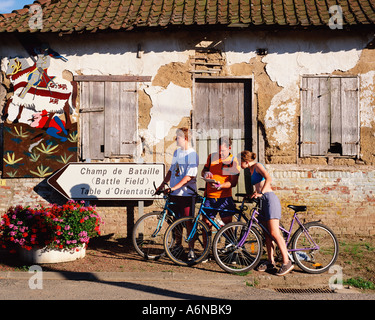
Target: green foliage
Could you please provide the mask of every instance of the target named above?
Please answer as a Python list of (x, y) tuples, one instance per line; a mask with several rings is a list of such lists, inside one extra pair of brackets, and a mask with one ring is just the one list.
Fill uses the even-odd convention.
[(344, 281), (344, 284), (353, 286), (354, 287), (364, 289), (375, 290), (375, 285), (373, 282), (369, 281), (366, 280), (360, 277), (356, 277), (354, 278), (350, 278)]

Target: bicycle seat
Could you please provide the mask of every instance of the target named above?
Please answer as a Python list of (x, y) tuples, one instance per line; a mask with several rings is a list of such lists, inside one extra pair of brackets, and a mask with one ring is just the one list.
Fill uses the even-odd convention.
[(307, 207), (306, 206), (302, 206), (288, 205), (288, 208), (290, 208), (296, 212), (300, 212), (308, 210), (307, 209)]

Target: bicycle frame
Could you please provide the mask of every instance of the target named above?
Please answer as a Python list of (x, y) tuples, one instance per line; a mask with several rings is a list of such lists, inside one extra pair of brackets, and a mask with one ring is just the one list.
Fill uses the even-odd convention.
[[(283, 232), (287, 233), (286, 246), (288, 247), (289, 241), (291, 240), (292, 230), (295, 222), (295, 220), (300, 227), (301, 227), (308, 238), (311, 244), (313, 244), (313, 247), (302, 248), (290, 249), (288, 248), (288, 252), (298, 251), (317, 250), (320, 248), (314, 241), (311, 237), (307, 230), (299, 219), (297, 215), (297, 212), (294, 212), (294, 213), (289, 230), (289, 231), (284, 228), (281, 226), (279, 226), (279, 229)], [(248, 235), (249, 231), (253, 225), (254, 221), (258, 226), (260, 226), (264, 233), (265, 232), (274, 242), (275, 240), (271, 235), (268, 230), (255, 216), (259, 214), (259, 212), (254, 208), (252, 209), (253, 212), (249, 221), (248, 222), (248, 229), (245, 233), (244, 237), (241, 240), (238, 245), (238, 247), (242, 247), (243, 246)]]
[(165, 218), (168, 212), (174, 217), (176, 217), (176, 215), (173, 211), (173, 210), (169, 208), (169, 205), (172, 205), (176, 203), (170, 201), (168, 196), (164, 196), (162, 197), (166, 200), (165, 203), (163, 210), (162, 219), (159, 219), (156, 229), (151, 236), (152, 237), (156, 237), (157, 235), (160, 231), (162, 227), (165, 220)]
[(204, 206), (205, 201), (207, 197), (196, 194), (196, 196), (200, 198), (201, 202), (201, 204), (198, 212), (195, 218), (194, 217), (194, 221), (191, 232), (185, 241), (190, 242), (193, 238), (195, 236), (197, 227), (198, 221), (202, 214), (218, 231), (221, 227), (213, 220), (215, 219), (211, 219), (208, 215), (204, 210), (211, 209), (215, 210), (219, 212), (231, 213), (235, 214), (239, 214), (238, 221), (243, 217), (247, 220), (246, 216), (243, 214), (244, 204), (244, 198), (243, 200), (240, 209), (231, 210), (225, 209), (218, 209)]

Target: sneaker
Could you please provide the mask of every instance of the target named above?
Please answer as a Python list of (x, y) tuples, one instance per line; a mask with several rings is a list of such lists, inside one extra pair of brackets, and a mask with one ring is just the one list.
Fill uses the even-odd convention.
[(261, 272), (269, 271), (276, 268), (276, 265), (268, 260), (264, 262), (258, 266), (257, 270)]
[(230, 264), (233, 265), (237, 265), (237, 261), (239, 260), (239, 256), (238, 253), (234, 253), (231, 257)]
[(212, 260), (213, 260), (212, 254), (210, 253), (205, 260), (204, 260), (200, 263), (207, 263)]
[(190, 249), (188, 253), (188, 261), (192, 261), (196, 259), (196, 256), (193, 249)]
[(285, 275), (291, 271), (294, 267), (294, 266), (290, 260), (289, 261), (287, 264), (282, 264), (281, 268), (279, 270), (276, 275), (278, 276), (282, 276)]

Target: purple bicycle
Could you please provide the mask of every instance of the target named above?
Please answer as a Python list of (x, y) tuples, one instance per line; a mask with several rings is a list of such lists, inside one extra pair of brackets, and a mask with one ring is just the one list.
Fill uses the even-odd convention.
[[(250, 219), (246, 222), (239, 221), (230, 223), (221, 228), (217, 233), (213, 241), (213, 251), (215, 259), (219, 266), (224, 270), (230, 273), (241, 273), (246, 272), (256, 267), (260, 260), (263, 253), (264, 231), (272, 238), (267, 229), (256, 217), (259, 213), (260, 198), (249, 200), (257, 205), (250, 210)], [(288, 205), (294, 212), (289, 231), (280, 224), (280, 231), (283, 235), (285, 239), (290, 259), (306, 272), (316, 274), (322, 273), (328, 270), (330, 266), (334, 264), (338, 256), (339, 247), (337, 238), (332, 230), (318, 221), (304, 223), (298, 218), (297, 213), (307, 211), (306, 206), (300, 206)], [(293, 233), (293, 228), (296, 222), (298, 229)]]

